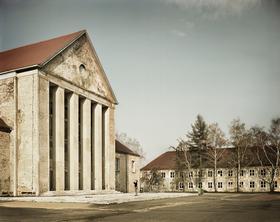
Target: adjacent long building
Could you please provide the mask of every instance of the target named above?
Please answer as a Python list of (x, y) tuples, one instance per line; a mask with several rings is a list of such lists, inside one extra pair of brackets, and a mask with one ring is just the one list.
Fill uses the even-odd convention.
[[(279, 176), (280, 168), (276, 173), (275, 178), (271, 182), (271, 177), (272, 169), (269, 162), (268, 163), (265, 156), (261, 157), (263, 163), (262, 165), (256, 157), (256, 152), (255, 148), (250, 148), (250, 149), (254, 155), (246, 166), (242, 166), (239, 173), (231, 163), (234, 153), (234, 148), (225, 148), (223, 154), (222, 159), (218, 162), (216, 172), (212, 165), (208, 162), (200, 169), (197, 167), (193, 167), (187, 170), (178, 170), (178, 156), (176, 151), (169, 151), (162, 154), (153, 160), (141, 169), (141, 177), (152, 177), (151, 172), (154, 171), (158, 173), (162, 178), (162, 183), (148, 187), (144, 182), (140, 186), (146, 191), (153, 189), (164, 191), (177, 191), (194, 192), (201, 188), (205, 191), (210, 192), (215, 192), (215, 186), (217, 192), (270, 192), (270, 185), (274, 186), (274, 191), (280, 192), (280, 174)], [(237, 181), (237, 172), (239, 176)], [(237, 191), (237, 185), (239, 189)]]
[(0, 119), (4, 129), (1, 138), (0, 165), (6, 169), (0, 171), (0, 194), (19, 195), (63, 194), (68, 193), (95, 192), (115, 190), (115, 128), (114, 113), (117, 102), (116, 98), (86, 31), (81, 31), (71, 34), (6, 51), (0, 53)]

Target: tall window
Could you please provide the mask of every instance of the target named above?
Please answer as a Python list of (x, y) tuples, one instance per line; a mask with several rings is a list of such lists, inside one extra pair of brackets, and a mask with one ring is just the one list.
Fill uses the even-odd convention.
[(278, 188), (277, 181), (274, 181), (274, 188)]
[(202, 182), (199, 182), (198, 187), (198, 188), (202, 188)]
[(233, 171), (231, 170), (228, 171), (228, 176), (231, 177), (232, 177), (233, 173)]
[(136, 171), (135, 161), (133, 160), (131, 161), (132, 173), (135, 173)]
[(222, 182), (218, 182), (218, 188), (222, 188)]
[(166, 177), (166, 173), (165, 172), (161, 172), (161, 177), (164, 178)]
[(208, 188), (213, 188), (213, 183), (212, 182), (208, 182)]
[(175, 172), (171, 171), (173, 172), (170, 172), (170, 178), (174, 178), (175, 176)]
[(240, 172), (240, 176), (244, 176), (244, 172), (245, 174), (244, 170), (241, 170)]
[(231, 181), (228, 182), (228, 186), (230, 189), (233, 185), (233, 182)]
[(242, 181), (240, 182), (239, 183), (239, 187), (242, 188), (244, 187), (244, 182)]
[(222, 170), (218, 170), (217, 173), (219, 176), (220, 176), (224, 175), (222, 174)]
[(213, 172), (214, 171), (210, 170), (208, 172), (208, 177), (212, 177), (213, 176)]
[(116, 165), (115, 167), (116, 169), (115, 170), (119, 172), (120, 170), (120, 158), (116, 158), (116, 163), (115, 161)]

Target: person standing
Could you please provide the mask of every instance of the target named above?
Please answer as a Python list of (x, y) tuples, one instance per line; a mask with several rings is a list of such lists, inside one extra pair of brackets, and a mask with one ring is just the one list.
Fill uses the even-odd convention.
[(138, 196), (138, 180), (135, 180), (134, 182), (135, 192), (135, 196)]

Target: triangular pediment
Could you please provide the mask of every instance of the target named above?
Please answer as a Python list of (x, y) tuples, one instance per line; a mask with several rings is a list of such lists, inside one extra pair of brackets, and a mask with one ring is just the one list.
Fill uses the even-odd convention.
[(53, 58), (46, 64), (43, 66), (42, 70), (46, 73), (62, 78), (74, 84), (95, 94), (107, 99), (113, 103), (117, 103), (114, 93), (93, 47), (86, 33), (85, 33), (65, 49)]

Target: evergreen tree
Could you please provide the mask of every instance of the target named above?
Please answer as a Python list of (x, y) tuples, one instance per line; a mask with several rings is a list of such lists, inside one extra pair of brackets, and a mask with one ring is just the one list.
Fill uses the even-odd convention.
[(208, 137), (208, 127), (206, 123), (201, 115), (198, 115), (194, 124), (191, 125), (192, 129), (187, 135), (188, 140), (188, 144), (190, 148), (190, 151), (192, 154), (194, 165), (196, 167), (198, 167), (200, 172), (198, 176), (198, 180), (199, 184), (201, 182), (203, 162), (207, 159), (205, 154), (207, 150), (208, 144), (207, 145)]

